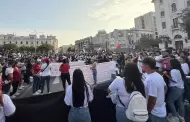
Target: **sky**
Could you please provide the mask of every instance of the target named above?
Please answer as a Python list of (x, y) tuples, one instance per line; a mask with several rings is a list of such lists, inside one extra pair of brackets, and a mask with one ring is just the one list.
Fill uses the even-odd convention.
[(150, 11), (154, 11), (154, 6), (151, 0), (1, 0), (0, 7), (0, 34), (14, 33), (19, 36), (26, 36), (30, 34), (37, 34), (52, 35), (56, 36), (59, 42), (59, 46), (63, 45), (74, 44), (75, 40), (78, 40), (90, 36), (94, 36), (98, 31), (103, 29), (109, 32), (113, 31), (115, 29), (126, 29), (134, 27), (134, 18), (144, 14)]

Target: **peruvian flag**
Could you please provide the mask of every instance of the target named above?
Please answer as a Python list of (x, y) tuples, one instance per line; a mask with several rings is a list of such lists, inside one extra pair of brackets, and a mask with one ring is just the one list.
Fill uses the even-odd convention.
[(117, 48), (121, 48), (120, 43), (119, 45), (118, 43)]

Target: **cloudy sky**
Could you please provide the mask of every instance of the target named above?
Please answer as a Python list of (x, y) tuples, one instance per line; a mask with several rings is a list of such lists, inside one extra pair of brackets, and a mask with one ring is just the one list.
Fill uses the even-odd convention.
[(23, 35), (34, 34), (34, 29), (39, 34), (51, 35), (50, 34), (57, 36), (59, 42), (59, 46), (69, 44), (74, 44), (74, 41), (85, 37), (92, 36), (96, 34), (98, 30), (104, 29), (108, 32), (110, 32), (114, 29), (125, 29), (130, 28), (134, 26), (134, 18), (150, 11), (154, 11), (154, 6), (151, 2), (151, 0), (1, 0), (0, 7), (0, 34), (13, 33), (17, 35)]

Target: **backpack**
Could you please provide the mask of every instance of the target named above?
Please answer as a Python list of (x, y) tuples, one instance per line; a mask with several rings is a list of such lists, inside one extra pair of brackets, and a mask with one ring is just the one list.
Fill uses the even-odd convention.
[(144, 97), (140, 92), (136, 91), (132, 92), (132, 93), (130, 97), (130, 100), (126, 111), (126, 115), (128, 119), (133, 121), (136, 122), (146, 122), (148, 119), (147, 103), (146, 99)]

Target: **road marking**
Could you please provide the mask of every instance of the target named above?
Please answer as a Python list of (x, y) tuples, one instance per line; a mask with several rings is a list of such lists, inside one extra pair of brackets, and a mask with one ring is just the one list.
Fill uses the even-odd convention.
[(59, 77), (56, 77), (52, 84), (59, 84), (60, 82), (60, 81)]

